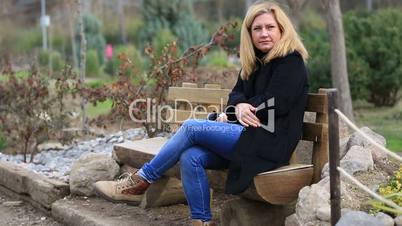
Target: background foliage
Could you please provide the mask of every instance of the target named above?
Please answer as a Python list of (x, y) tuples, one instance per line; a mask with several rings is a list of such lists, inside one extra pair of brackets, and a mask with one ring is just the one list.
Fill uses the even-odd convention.
[[(400, 10), (386, 9), (382, 9), (371, 13), (356, 11), (351, 11), (344, 16), (345, 35), (347, 50), (347, 61), (349, 80), (353, 100), (364, 99), (378, 106), (394, 106), (400, 98), (399, 91), (402, 85), (402, 29), (402, 13)], [(331, 87), (330, 66), (330, 49), (328, 33), (320, 18), (315, 16), (310, 16), (310, 18), (306, 18), (300, 29), (305, 44), (311, 55), (308, 65), (311, 91), (315, 91), (320, 87)]]

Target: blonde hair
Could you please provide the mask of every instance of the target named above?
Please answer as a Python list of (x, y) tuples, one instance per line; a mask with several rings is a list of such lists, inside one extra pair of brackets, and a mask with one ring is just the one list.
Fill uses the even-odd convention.
[(278, 57), (283, 57), (296, 50), (300, 53), (304, 61), (306, 61), (308, 57), (308, 53), (289, 18), (281, 8), (276, 3), (265, 1), (267, 2), (258, 2), (250, 6), (243, 21), (241, 29), (240, 46), (240, 59), (242, 68), (241, 77), (243, 80), (247, 80), (249, 76), (255, 69), (256, 57), (251, 37), (251, 26), (255, 18), (256, 17), (265, 13), (269, 13), (272, 14), (277, 22), (281, 32), (281, 38), (268, 53), (264, 58), (262, 62), (267, 63), (271, 60)]

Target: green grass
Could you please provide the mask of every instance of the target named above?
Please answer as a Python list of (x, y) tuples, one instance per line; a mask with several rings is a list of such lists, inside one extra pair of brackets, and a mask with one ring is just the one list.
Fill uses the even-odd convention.
[(112, 105), (112, 101), (108, 99), (108, 100), (105, 101), (97, 104), (96, 106), (91, 105), (93, 104), (88, 104), (87, 107), (87, 113), (89, 118), (92, 119), (93, 119), (101, 115), (103, 115), (109, 113), (111, 109)]
[[(29, 77), (30, 73), (29, 71), (19, 71), (15, 73), (16, 77), (19, 78), (25, 78)], [(8, 79), (8, 75), (0, 74), (0, 82), (5, 81), (9, 80)]]
[(354, 103), (355, 119), (359, 127), (366, 126), (370, 128), (377, 133), (385, 137), (387, 144), (387, 148), (394, 151), (402, 152), (402, 100), (396, 106), (392, 107), (375, 107), (367, 103), (363, 102), (358, 102)]
[[(112, 105), (112, 101), (108, 99), (106, 101), (99, 103), (95, 106), (91, 104), (87, 104), (87, 112), (89, 119), (93, 119), (101, 115), (103, 115), (109, 113), (111, 109)], [(107, 76), (99, 76), (101, 77), (93, 78), (86, 78), (85, 82), (92, 88), (99, 88), (104, 85), (112, 83), (116, 78), (114, 78)]]

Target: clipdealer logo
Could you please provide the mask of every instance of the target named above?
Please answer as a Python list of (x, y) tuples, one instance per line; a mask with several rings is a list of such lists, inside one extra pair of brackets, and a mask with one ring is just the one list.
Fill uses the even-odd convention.
[[(206, 106), (202, 105), (194, 105), (186, 99), (176, 99), (174, 102), (174, 108), (170, 105), (157, 105), (155, 99), (148, 98), (144, 99), (137, 99), (130, 103), (129, 110), (129, 115), (132, 121), (139, 123), (156, 123), (158, 129), (162, 128), (162, 123), (182, 123), (188, 119), (201, 119), (196, 117), (196, 114), (202, 113), (207, 114), (212, 111), (217, 112), (223, 112), (223, 98), (221, 98), (220, 105), (212, 105), (207, 108)], [(261, 124), (261, 128), (273, 133), (275, 129), (275, 109), (268, 109), (273, 107), (275, 103), (274, 96), (258, 106), (256, 109), (256, 113), (259, 111), (263, 110), (267, 111), (267, 124)], [(146, 104), (145, 113), (145, 118), (137, 118), (134, 114), (134, 109), (138, 109), (138, 106)], [(185, 105), (188, 110), (184, 111), (189, 115), (185, 118), (181, 118), (181, 120), (178, 119), (177, 111), (175, 111), (181, 105)], [(225, 110), (231, 107), (236, 107), (234, 106), (227, 106)]]
[(275, 99), (276, 98), (272, 97), (258, 106), (256, 110), (256, 113), (261, 110), (267, 110), (268, 116), (267, 121), (267, 125), (261, 124), (261, 127), (266, 130), (272, 133), (275, 131), (275, 109), (268, 109), (275, 106)]

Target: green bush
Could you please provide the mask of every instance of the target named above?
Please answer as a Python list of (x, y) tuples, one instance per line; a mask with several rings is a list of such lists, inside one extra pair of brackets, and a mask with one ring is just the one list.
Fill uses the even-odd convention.
[[(300, 27), (303, 40), (310, 55), (310, 59), (308, 61), (307, 66), (309, 74), (310, 92), (316, 92), (320, 88), (325, 88), (332, 87), (331, 72), (331, 67), (330, 44), (328, 32), (325, 26), (325, 21), (313, 13), (309, 13), (308, 16), (304, 17)], [(369, 69), (366, 63), (356, 51), (353, 46), (349, 46), (347, 42), (347, 59), (348, 75), (352, 99), (368, 99), (368, 91), (367, 87), (369, 79), (368, 74)], [(354, 31), (350, 31), (346, 36), (350, 35)]]
[(43, 49), (39, 50), (37, 60), (38, 58), (38, 62), (41, 67), (47, 68), (51, 65), (51, 69), (56, 72), (61, 71), (63, 68), (65, 63), (60, 53), (55, 51), (45, 50), (41, 50)]
[(402, 11), (395, 9), (382, 9), (371, 12), (358, 12), (354, 11), (345, 15), (344, 20), (347, 47), (353, 49), (355, 53), (360, 59), (360, 61), (366, 63), (360, 69), (366, 73), (368, 78), (367, 84), (368, 96), (368, 101), (378, 106), (392, 106), (396, 104), (399, 98), (398, 93), (402, 85)]
[(6, 138), (0, 131), (0, 151), (4, 149), (4, 147), (5, 149), (7, 145)]
[(93, 80), (95, 81), (90, 81), (88, 82), (88, 86), (93, 89), (96, 89), (102, 87), (104, 84), (105, 83), (99, 80)]
[(172, 42), (176, 40), (176, 38), (172, 33), (171, 31), (165, 28), (166, 29), (160, 29), (160, 30), (156, 32), (155, 37), (153, 40), (152, 45), (154, 49), (155, 56), (157, 57), (161, 56), (163, 49), (167, 44)]
[(0, 32), (0, 53), (6, 52), (12, 54), (24, 54), (31, 53), (34, 49), (42, 46), (42, 37), (41, 30), (37, 27), (24, 27), (16, 26), (13, 20), (0, 20), (0, 27), (2, 28)]
[(56, 33), (57, 34), (52, 34), (52, 36), (50, 40), (49, 39), (50, 44), (49, 45), (51, 46), (52, 50), (56, 51), (65, 56), (72, 53), (71, 46), (71, 42), (68, 36), (64, 34), (60, 34)]
[(89, 49), (86, 55), (86, 75), (89, 76), (95, 76), (99, 75), (100, 70), (100, 66), (97, 53), (96, 50), (91, 49), (90, 51)]
[(232, 23), (236, 23), (237, 25), (238, 26), (234, 27), (235, 28), (229, 27), (228, 32), (229, 34), (233, 35), (231, 40), (228, 40), (226, 44), (228, 48), (233, 49), (235, 49), (239, 47), (240, 45), (240, 36), (242, 21), (240, 18), (234, 18), (229, 21)]
[[(102, 26), (100, 20), (96, 17), (92, 15), (83, 15), (84, 30), (85, 36), (87, 43), (87, 50), (94, 49), (97, 51), (98, 60), (100, 64), (104, 64), (104, 52), (105, 46), (106, 44), (105, 39), (101, 31)], [(80, 53), (81, 38), (80, 35), (80, 28), (77, 23), (75, 30), (76, 37), (76, 41), (78, 45), (77, 52), (78, 56)], [(77, 58), (80, 59), (80, 57)]]
[(103, 86), (103, 82), (101, 81), (90, 81), (92, 82), (88, 82), (88, 86), (92, 89), (96, 89), (101, 87)]
[[(137, 46), (140, 42), (139, 35), (140, 29), (143, 29), (144, 21), (140, 18), (134, 17), (130, 17), (128, 14), (126, 18), (125, 28), (127, 40), (128, 43), (133, 43)], [(104, 26), (102, 26), (102, 32), (106, 41), (106, 43), (114, 45), (120, 45), (124, 44), (122, 41), (121, 32), (120, 34), (119, 26), (116, 26), (116, 23), (111, 23), (113, 22), (105, 23), (104, 21)]]
[(38, 51), (38, 54), (37, 59), (40, 66), (48, 67), (47, 66), (49, 65), (50, 53), (48, 50), (44, 50), (42, 49)]
[(105, 39), (105, 43), (114, 45), (118, 45), (118, 44), (122, 43), (120, 32), (119, 33), (118, 26), (113, 25), (103, 26), (103, 30), (102, 33)]
[(332, 86), (331, 78), (330, 63), (330, 47), (329, 38), (327, 33), (325, 29), (312, 29), (307, 31), (303, 31), (301, 34), (304, 40), (304, 43), (310, 55), (307, 65), (309, 76), (310, 92), (317, 92), (319, 88), (327, 88)]
[(208, 36), (208, 34), (206, 30), (203, 26), (201, 26), (200, 22), (195, 19), (191, 14), (183, 14), (181, 17), (174, 25), (171, 29), (173, 33), (178, 39), (179, 40), (178, 44), (180, 48), (180, 49), (185, 50), (195, 45), (199, 45), (207, 42)]
[(42, 47), (42, 35), (39, 29), (28, 29), (26, 30), (17, 32), (17, 37), (12, 41), (14, 41), (15, 49), (18, 53), (27, 53), (34, 50), (35, 48)]
[(145, 1), (142, 1), (141, 8), (143, 19), (145, 23), (140, 30), (140, 39), (143, 44), (156, 37), (155, 33), (165, 28), (172, 31), (173, 35), (177, 37), (179, 41), (178, 44), (180, 49), (184, 50), (194, 45), (204, 43), (207, 41), (208, 33), (198, 20), (195, 18), (192, 7), (192, 0), (172, 0), (168, 1), (162, 0), (149, 0)]
[(113, 55), (112, 59), (106, 62), (104, 71), (110, 75), (117, 75), (119, 70), (120, 60), (118, 59), (118, 55), (122, 53), (126, 54), (133, 64), (134, 70), (129, 70), (129, 72), (130, 76), (134, 76), (138, 74), (142, 74), (144, 72), (145, 68), (145, 62), (141, 54), (135, 46), (131, 45), (127, 45), (123, 46), (118, 46), (114, 48)]
[(60, 72), (63, 68), (65, 64), (64, 60), (62, 58), (61, 54), (59, 52), (53, 51), (50, 55), (51, 64), (53, 71), (58, 72)]
[[(386, 184), (381, 185), (378, 189), (378, 193), (384, 198), (392, 201), (399, 206), (401, 206), (402, 204), (402, 198), (401, 194), (402, 190), (402, 166), (400, 166), (399, 170), (394, 172), (394, 173), (388, 180)], [(372, 205), (372, 209), (369, 211), (373, 214), (375, 214), (379, 212), (384, 212), (396, 217), (397, 216), (402, 214), (402, 212), (392, 207), (387, 206), (386, 204), (378, 200), (374, 199), (373, 199), (368, 202)]]
[(214, 51), (206, 55), (201, 62), (201, 64), (206, 66), (215, 68), (222, 69), (227, 68), (232, 66), (229, 61), (227, 54), (223, 51), (221, 50), (217, 50), (219, 51)]
[(140, 41), (139, 37), (140, 29), (142, 29), (144, 25), (144, 21), (142, 19), (138, 18), (137, 18), (127, 22), (127, 40), (132, 43), (134, 43), (137, 45), (135, 46), (140, 46)]

